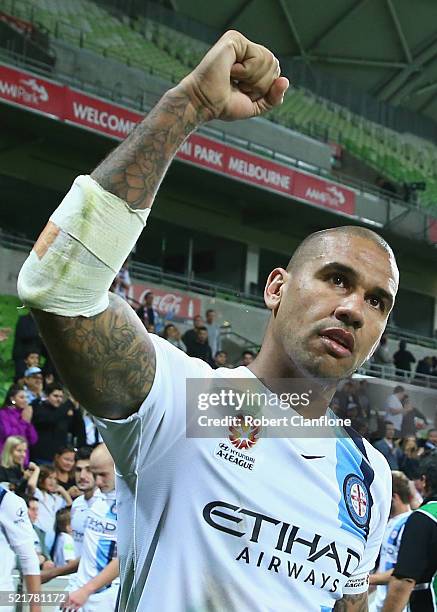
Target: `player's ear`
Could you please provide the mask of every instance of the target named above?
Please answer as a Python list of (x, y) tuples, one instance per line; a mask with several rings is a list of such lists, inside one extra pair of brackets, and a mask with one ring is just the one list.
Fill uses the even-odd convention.
[(275, 268), (270, 274), (267, 280), (264, 292), (264, 298), (267, 308), (273, 312), (275, 312), (279, 306), (282, 297), (284, 284), (288, 277), (288, 272), (282, 268)]

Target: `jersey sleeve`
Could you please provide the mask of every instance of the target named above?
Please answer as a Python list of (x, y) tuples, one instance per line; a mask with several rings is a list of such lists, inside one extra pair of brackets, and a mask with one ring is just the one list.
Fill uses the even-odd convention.
[(149, 334), (155, 348), (156, 368), (154, 380), (150, 392), (137, 412), (125, 419), (115, 420), (100, 418), (94, 418), (104, 441), (113, 456), (117, 471), (124, 477), (137, 471), (137, 463), (141, 452), (141, 458), (147, 460), (151, 451), (155, 460), (162, 456), (169, 444), (185, 433), (186, 421), (185, 404), (181, 398), (185, 398), (187, 378), (209, 378), (213, 372), (212, 368), (201, 360), (189, 357), (182, 351), (154, 334)]
[(434, 544), (433, 532), (437, 528), (432, 519), (420, 511), (416, 511), (411, 514), (405, 525), (403, 534), (399, 549), (397, 562), (392, 575), (398, 578), (410, 578), (418, 582), (427, 570), (429, 560), (435, 552), (431, 548)]
[(19, 559), (21, 568), (24, 575), (39, 575), (40, 573), (38, 557), (34, 546), (35, 538), (35, 534), (29, 518), (25, 502), (10, 491), (4, 498), (0, 507), (0, 523), (10, 546)]
[(362, 593), (368, 591), (369, 581), (369, 573), (374, 569), (380, 550), (385, 530), (389, 519), (391, 500), (392, 481), (390, 468), (381, 454), (372, 448), (372, 463), (375, 474), (375, 480), (374, 485), (371, 489), (374, 507), (373, 506), (369, 528), (369, 532), (363, 556), (357, 568), (349, 578), (343, 590), (343, 595), (353, 595)]
[(63, 544), (63, 556), (66, 563), (71, 560), (73, 560), (76, 558), (74, 546), (74, 541), (71, 535), (64, 533)]

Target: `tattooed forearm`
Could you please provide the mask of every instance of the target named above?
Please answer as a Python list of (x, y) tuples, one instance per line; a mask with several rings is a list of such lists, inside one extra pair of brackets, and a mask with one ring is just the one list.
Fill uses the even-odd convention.
[(134, 209), (144, 209), (150, 207), (170, 162), (185, 138), (199, 125), (210, 118), (207, 111), (199, 106), (196, 110), (180, 86), (166, 94), (149, 114), (135, 129), (128, 138), (115, 149), (94, 171), (91, 175), (102, 187), (124, 200)]
[(334, 612), (368, 612), (368, 595), (366, 591), (365, 593), (354, 595), (345, 595), (342, 599), (337, 601), (334, 607)]
[(143, 326), (134, 312), (126, 302), (117, 296), (110, 294), (110, 303), (107, 310), (92, 318), (78, 317), (72, 318), (53, 315), (37, 310), (33, 311), (45, 342), (62, 378), (72, 393), (87, 410), (95, 415), (110, 418), (124, 418), (136, 411), (148, 393), (153, 382), (155, 369), (155, 355), (153, 346)]

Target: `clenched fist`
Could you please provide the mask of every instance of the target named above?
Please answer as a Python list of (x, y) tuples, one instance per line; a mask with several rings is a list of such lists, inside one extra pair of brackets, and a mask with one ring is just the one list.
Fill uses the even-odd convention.
[(280, 76), (280, 67), (277, 58), (266, 48), (250, 41), (237, 31), (227, 31), (209, 51), (200, 63), (179, 85), (189, 97), (193, 105), (198, 109), (205, 110), (210, 119), (235, 120), (257, 116), (282, 103), (284, 95), (289, 85), (288, 79)]

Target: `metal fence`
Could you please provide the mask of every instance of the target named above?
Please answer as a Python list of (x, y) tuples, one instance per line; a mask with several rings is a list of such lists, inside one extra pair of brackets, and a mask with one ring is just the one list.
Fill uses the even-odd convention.
[(358, 371), (359, 374), (380, 378), (392, 381), (396, 381), (407, 384), (416, 385), (422, 387), (437, 389), (437, 376), (434, 376), (405, 371), (396, 369), (393, 364), (383, 365), (371, 362), (363, 365)]

